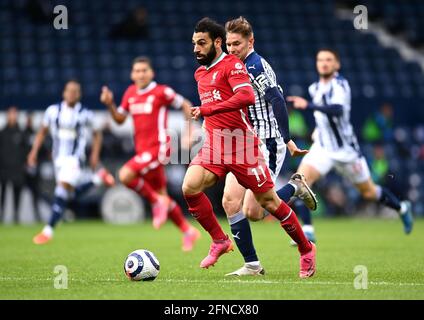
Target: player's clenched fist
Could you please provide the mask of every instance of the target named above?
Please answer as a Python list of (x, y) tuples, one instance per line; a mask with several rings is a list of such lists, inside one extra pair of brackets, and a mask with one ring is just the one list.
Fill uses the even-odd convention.
[(113, 93), (107, 86), (103, 86), (102, 89), (101, 95), (100, 97), (100, 101), (107, 106), (112, 105), (114, 100)]
[(201, 114), (200, 107), (191, 107), (191, 115), (193, 120), (198, 120), (200, 118)]

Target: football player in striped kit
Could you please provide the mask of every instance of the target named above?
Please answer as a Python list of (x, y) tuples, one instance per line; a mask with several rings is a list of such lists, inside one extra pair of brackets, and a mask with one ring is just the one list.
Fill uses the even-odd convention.
[(65, 85), (63, 93), (63, 101), (48, 107), (45, 112), (42, 125), (37, 134), (32, 148), (28, 156), (27, 162), (30, 167), (36, 166), (38, 152), (49, 131), (52, 137), (53, 143), (52, 157), (54, 164), (56, 183), (52, 208), (52, 214), (48, 223), (39, 234), (32, 239), (35, 244), (45, 244), (53, 238), (53, 230), (62, 217), (70, 202), (95, 185), (113, 186), (115, 182), (114, 178), (104, 167), (97, 171), (87, 183), (82, 174), (82, 167), (86, 160), (85, 150), (89, 133), (93, 134), (91, 153), (89, 160), (90, 167), (94, 170), (98, 165), (102, 139), (101, 133), (93, 122), (94, 114), (80, 103), (81, 95), (81, 84), (76, 80), (70, 80)]
[[(403, 223), (404, 231), (407, 235), (412, 231), (413, 221), (411, 210), (411, 205), (409, 201), (401, 201), (385, 187), (377, 185), (372, 181), (367, 163), (359, 148), (353, 128), (350, 122), (351, 98), (350, 88), (347, 80), (338, 73), (340, 66), (340, 61), (338, 53), (331, 49), (320, 49), (316, 57), (316, 65), (320, 80), (309, 86), (309, 93), (312, 99), (311, 103), (298, 96), (287, 97), (287, 100), (293, 103), (294, 108), (313, 111), (316, 124), (313, 136), (314, 141), (309, 153), (303, 159), (297, 171), (304, 175), (310, 185), (325, 175), (333, 168), (339, 173), (350, 180), (365, 199), (381, 203), (397, 211)], [(279, 196), (289, 196), (292, 192), (289, 187), (278, 191)]]
[[(245, 65), (254, 90), (255, 98), (255, 104), (248, 108), (248, 114), (249, 120), (261, 141), (261, 149), (272, 178), (274, 182), (278, 176), (285, 158), (287, 147), (292, 156), (303, 156), (308, 151), (299, 149), (290, 137), (287, 111), (281, 87), (278, 85), (275, 73), (267, 61), (254, 50), (254, 38), (252, 28), (248, 21), (242, 17), (226, 22), (226, 44), (228, 52), (237, 56)], [(233, 174), (229, 173), (226, 178), (224, 193), (222, 204), (226, 212), (234, 239), (244, 259), (245, 263), (241, 268), (228, 274), (237, 276), (252, 275), (262, 275), (264, 272), (255, 250), (248, 218), (255, 221), (262, 219), (266, 213), (257, 202), (252, 191), (241, 186)], [(311, 209), (316, 210), (316, 198), (301, 175), (295, 173), (289, 182), (296, 191), (294, 195), (302, 199)], [(291, 198), (282, 198), (287, 203)]]

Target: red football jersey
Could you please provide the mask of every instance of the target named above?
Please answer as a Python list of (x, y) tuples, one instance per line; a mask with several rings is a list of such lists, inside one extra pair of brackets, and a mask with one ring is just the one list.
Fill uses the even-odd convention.
[[(197, 69), (195, 73), (195, 78), (198, 84), (198, 91), (201, 102), (201, 107), (210, 107), (212, 110), (218, 104), (231, 98), (236, 90), (244, 86), (251, 86), (247, 71), (243, 62), (234, 55), (229, 55), (222, 53), (220, 57), (209, 67), (202, 66)], [(258, 139), (252, 128), (247, 116), (247, 106), (242, 108), (222, 113), (213, 114), (205, 117), (205, 128), (208, 134), (205, 145), (210, 145), (212, 149), (220, 148), (222, 153), (226, 153), (243, 152), (251, 147), (255, 147), (258, 143)], [(232, 143), (228, 144), (225, 139), (231, 136)], [(244, 143), (237, 143), (242, 140)]]
[[(198, 84), (198, 91), (202, 106), (213, 106), (218, 103), (225, 101), (232, 97), (237, 89), (244, 86), (251, 86), (250, 80), (244, 63), (234, 55), (229, 55), (222, 53), (220, 57), (209, 67), (202, 66), (197, 69), (195, 73), (195, 78)], [(247, 106), (238, 110), (222, 113), (212, 115), (205, 118), (205, 128), (211, 134), (214, 129), (241, 129), (244, 131), (251, 131), (252, 129), (247, 117)]]
[(173, 89), (165, 85), (158, 84), (152, 81), (145, 89), (138, 89), (134, 84), (128, 87), (124, 94), (118, 111), (125, 114), (131, 114), (133, 119), (134, 129), (134, 138), (136, 153), (139, 154), (148, 151), (154, 156), (158, 153), (166, 153), (167, 149), (167, 143), (168, 137), (166, 132), (167, 126), (167, 119), (168, 105), (177, 108), (181, 108), (183, 101), (183, 97), (175, 92)]

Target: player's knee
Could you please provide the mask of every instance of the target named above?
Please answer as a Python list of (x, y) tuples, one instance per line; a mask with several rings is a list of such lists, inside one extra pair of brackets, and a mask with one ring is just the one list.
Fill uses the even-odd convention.
[(127, 171), (124, 167), (120, 169), (119, 172), (118, 177), (119, 175), (119, 180), (122, 184), (127, 185), (131, 183), (132, 178), (128, 173), (128, 169)]
[(189, 179), (184, 179), (182, 186), (182, 191), (184, 195), (192, 195), (201, 192), (201, 189), (199, 185)]
[(224, 194), (222, 201), (222, 205), (227, 215), (229, 216), (233, 215), (241, 210), (242, 203), (240, 199), (236, 199), (230, 195), (225, 193)]
[(256, 208), (246, 207), (248, 208), (244, 208), (243, 211), (245, 215), (250, 221), (255, 221), (253, 222), (259, 221), (263, 219), (263, 210), (260, 208), (254, 207)]
[(266, 210), (270, 211), (270, 208), (272, 212), (272, 207), (274, 200), (272, 197), (260, 197), (262, 198), (258, 199), (258, 202), (261, 206), (263, 208)]
[(367, 200), (371, 201), (376, 199), (376, 192), (375, 188), (369, 188), (365, 190), (362, 190), (362, 193), (361, 191), (362, 197), (366, 200)]

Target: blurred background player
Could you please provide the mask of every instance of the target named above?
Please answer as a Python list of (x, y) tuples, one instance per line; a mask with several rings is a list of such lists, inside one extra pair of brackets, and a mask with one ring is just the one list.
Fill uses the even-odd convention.
[[(291, 96), (286, 99), (293, 103), (294, 108), (314, 111), (316, 126), (313, 136), (314, 141), (309, 153), (303, 159), (297, 171), (304, 175), (310, 186), (333, 168), (352, 182), (365, 200), (377, 201), (397, 211), (403, 223), (405, 233), (409, 234), (413, 227), (413, 220), (411, 210), (411, 205), (409, 201), (401, 201), (386, 188), (375, 184), (371, 178), (369, 169), (365, 158), (361, 152), (352, 126), (350, 122), (351, 98), (351, 93), (348, 81), (339, 74), (340, 60), (337, 52), (331, 49), (320, 49), (316, 57), (316, 66), (320, 80), (309, 86), (309, 93), (313, 102), (309, 102), (303, 98), (296, 96)], [(294, 194), (293, 188), (289, 185), (278, 191), (280, 197), (286, 198)]]
[(255, 96), (244, 63), (234, 55), (227, 55), (222, 50), (222, 45), (225, 40), (225, 28), (209, 18), (202, 18), (195, 27), (192, 40), (194, 53), (197, 61), (201, 66), (195, 72), (201, 106), (192, 108), (192, 117), (196, 120), (201, 116), (205, 117), (206, 139), (200, 151), (192, 161), (186, 173), (182, 188), (190, 212), (210, 235), (213, 240), (208, 254), (200, 263), (200, 268), (207, 268), (214, 265), (221, 255), (233, 250), (233, 243), (224, 232), (215, 216), (211, 202), (203, 191), (215, 184), (230, 171), (244, 188), (251, 189), (260, 205), (280, 221), (281, 226), (298, 245), (300, 256), (300, 268), (299, 277), (304, 278), (313, 276), (315, 272), (315, 245), (307, 240), (293, 210), (280, 200), (273, 188), (274, 184), (263, 156), (259, 148), (259, 140), (246, 118), (247, 107), (255, 103)]
[[(298, 149), (296, 145), (290, 136), (287, 110), (281, 87), (277, 83), (276, 75), (271, 67), (254, 49), (254, 38), (251, 24), (243, 17), (226, 22), (226, 46), (229, 54), (234, 54), (245, 63), (255, 94), (255, 104), (248, 107), (248, 117), (261, 141), (261, 150), (271, 174), (274, 184), (279, 174), (285, 158), (287, 146), (292, 156), (303, 156), (308, 151)], [(265, 273), (254, 248), (250, 226), (246, 217), (256, 221), (262, 219), (264, 215), (264, 210), (257, 202), (251, 190), (247, 190), (239, 184), (233, 173), (227, 173), (222, 204), (228, 218), (233, 236), (239, 250), (243, 256), (245, 263), (241, 268), (228, 274), (237, 276), (250, 275), (261, 275)], [(304, 199), (314, 211), (317, 204), (314, 195), (306, 184), (301, 174), (294, 174), (290, 182), (298, 189), (294, 195)], [(291, 199), (283, 199), (286, 203)]]
[(83, 183), (82, 167), (86, 159), (85, 150), (89, 132), (92, 131), (93, 137), (89, 166), (94, 170), (98, 165), (102, 139), (100, 131), (95, 128), (93, 121), (94, 117), (93, 113), (80, 103), (81, 95), (81, 87), (79, 81), (71, 80), (65, 84), (62, 102), (49, 106), (45, 112), (42, 125), (37, 134), (32, 148), (27, 159), (28, 167), (36, 167), (38, 152), (49, 131), (52, 137), (53, 143), (52, 155), (55, 171), (56, 185), (52, 207), (52, 214), (48, 223), (41, 232), (32, 239), (35, 244), (45, 244), (53, 238), (53, 230), (62, 217), (70, 202), (88, 190), (94, 185), (101, 185), (112, 186), (115, 182), (113, 177), (106, 169), (102, 168), (93, 175), (91, 181)]
[(157, 230), (166, 222), (168, 215), (176, 226), (183, 232), (183, 252), (192, 250), (194, 243), (200, 238), (200, 232), (188, 222), (176, 201), (168, 196), (166, 186), (167, 182), (164, 165), (170, 153), (169, 138), (166, 133), (167, 127), (167, 120), (168, 106), (178, 109), (182, 109), (188, 122), (190, 119), (190, 108), (192, 104), (168, 86), (159, 84), (153, 81), (155, 75), (150, 58), (144, 57), (137, 57), (133, 62), (131, 74), (131, 79), (134, 83), (125, 91), (119, 108), (115, 104), (112, 91), (108, 87), (103, 87), (100, 99), (102, 103), (106, 105), (114, 121), (121, 125), (130, 113), (134, 123), (134, 136), (136, 155), (125, 164), (119, 171), (119, 180), (125, 185), (139, 194), (152, 205), (153, 225)]
[(16, 224), (19, 222), (19, 206), (21, 197), (21, 193), (25, 180), (25, 155), (26, 151), (25, 146), (25, 132), (19, 128), (18, 120), (19, 112), (17, 106), (10, 106), (7, 112), (7, 120), (6, 125), (0, 132), (0, 182), (1, 186), (0, 203), (0, 222), (3, 221), (3, 217), (6, 207), (5, 209), (6, 191), (9, 183), (11, 187), (13, 196), (13, 220)]

